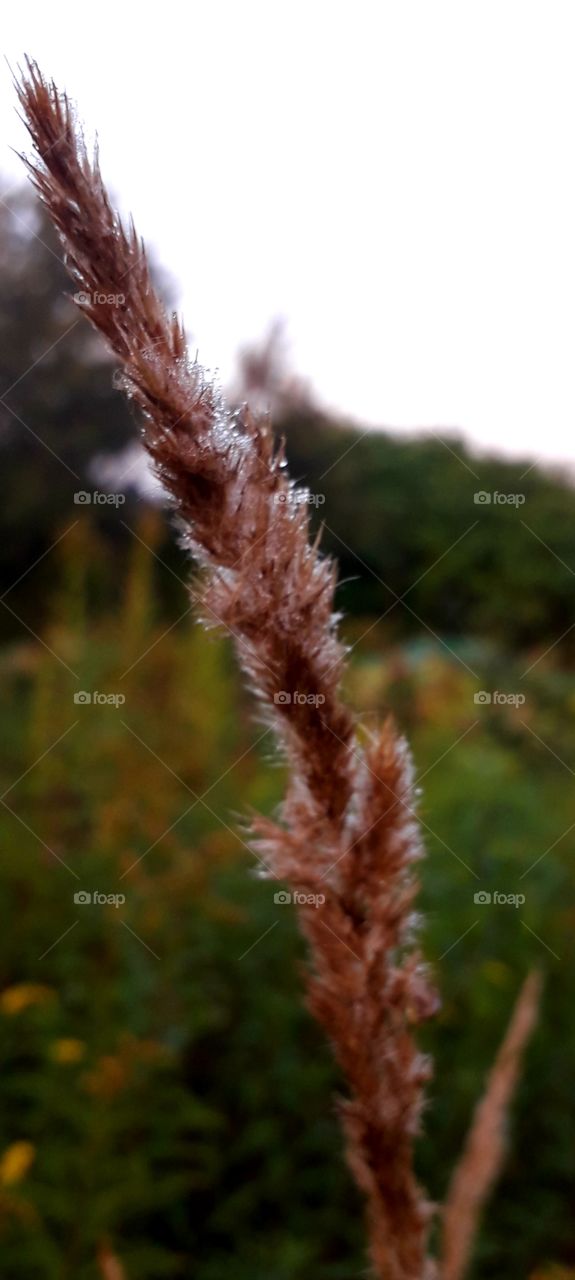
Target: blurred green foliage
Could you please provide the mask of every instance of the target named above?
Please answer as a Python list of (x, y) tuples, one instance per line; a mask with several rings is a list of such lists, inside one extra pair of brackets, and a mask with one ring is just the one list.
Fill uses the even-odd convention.
[[(281, 770), (271, 768), (272, 738), (252, 722), (227, 641), (205, 635), (189, 615), (183, 587), (171, 624), (157, 604), (162, 529), (149, 513), (140, 522), (115, 609), (95, 615), (90, 596), (96, 567), (107, 572), (100, 538), (84, 521), (57, 547), (58, 583), (40, 645), (30, 638), (4, 648), (1, 667), (6, 719), (2, 758), (0, 988), (3, 1102), (0, 1142), (0, 1242), (3, 1275), (18, 1280), (96, 1280), (98, 1250), (109, 1243), (130, 1280), (185, 1276), (216, 1280), (231, 1269), (235, 1280), (346, 1280), (365, 1271), (360, 1205), (343, 1160), (334, 1100), (341, 1086), (327, 1046), (301, 1003), (304, 952), (291, 908), (274, 904), (274, 882), (260, 880), (237, 819), (253, 806), (271, 812), (282, 791)], [(473, 1277), (548, 1276), (551, 1264), (575, 1265), (569, 1210), (575, 1184), (575, 1155), (568, 1123), (575, 1055), (572, 1003), (575, 816), (569, 770), (575, 768), (575, 677), (543, 662), (520, 682), (522, 666), (477, 643), (450, 654), (433, 640), (392, 645), (384, 626), (362, 639), (359, 623), (346, 627), (353, 650), (347, 690), (368, 724), (391, 708), (411, 736), (422, 787), (421, 812), (429, 857), (422, 868), (425, 951), (437, 966), (444, 1008), (423, 1038), (437, 1065), (418, 1160), (432, 1196), (441, 1197), (526, 969), (539, 964), (548, 972), (543, 1011), (514, 1109), (509, 1159), (481, 1235)], [(525, 691), (525, 705), (475, 705), (478, 682), (487, 690)], [(524, 907), (475, 905), (477, 889), (526, 893)], [(74, 903), (78, 890), (126, 895), (121, 906)], [(122, 705), (74, 703), (79, 689), (125, 695)]]
[[(517, 460), (475, 455), (461, 438), (443, 432), (418, 437), (368, 430), (336, 421), (307, 403), (284, 410), (276, 427), (286, 438), (290, 472), (321, 499), (310, 510), (324, 531), (323, 544), (338, 560), (341, 572), (340, 604), (347, 613), (386, 615), (389, 633), (398, 637), (418, 635), (426, 625), (443, 636), (488, 638), (510, 652), (528, 647), (543, 649), (559, 640), (569, 661), (575, 656), (575, 493), (571, 475), (564, 469), (542, 469), (527, 458)], [(490, 502), (474, 501), (478, 494), (489, 495)]]

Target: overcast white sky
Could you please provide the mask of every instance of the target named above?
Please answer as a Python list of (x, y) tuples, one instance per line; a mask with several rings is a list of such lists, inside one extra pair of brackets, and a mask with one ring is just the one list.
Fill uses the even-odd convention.
[[(88, 130), (98, 129), (104, 175), (179, 285), (185, 318), (203, 361), (229, 378), (239, 344), (263, 336), (273, 317), (285, 316), (294, 370), (308, 377), (323, 400), (369, 422), (400, 427), (460, 427), (477, 444), (575, 462), (575, 6), (571, 0), (405, 0), (341, 3), (336, 0), (185, 0), (147, 7), (137, 0), (104, 0), (89, 6), (66, 0), (24, 2), (3, 13), (4, 51), (12, 64), (27, 50), (77, 101)], [(14, 113), (9, 71), (3, 65), (0, 76), (3, 147), (0, 163), (7, 187), (20, 169), (8, 146), (24, 146), (24, 132)]]

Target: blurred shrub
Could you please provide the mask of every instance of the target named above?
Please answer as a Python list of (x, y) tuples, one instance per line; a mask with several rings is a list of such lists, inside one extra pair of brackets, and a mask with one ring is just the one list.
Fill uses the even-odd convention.
[[(575, 642), (572, 627), (575, 603), (575, 494), (571, 475), (559, 467), (544, 469), (529, 459), (509, 460), (494, 456), (476, 456), (462, 439), (441, 431), (420, 436), (371, 430), (343, 422), (305, 403), (285, 408), (277, 423), (278, 434), (285, 433), (290, 472), (321, 499), (309, 509), (324, 531), (323, 545), (338, 559), (341, 571), (340, 603), (347, 613), (386, 615), (389, 632), (401, 638), (424, 634), (426, 627), (446, 637), (477, 636), (509, 651), (530, 646), (546, 648), (560, 640), (562, 653), (573, 660)], [(489, 497), (488, 503), (474, 501), (480, 492)]]

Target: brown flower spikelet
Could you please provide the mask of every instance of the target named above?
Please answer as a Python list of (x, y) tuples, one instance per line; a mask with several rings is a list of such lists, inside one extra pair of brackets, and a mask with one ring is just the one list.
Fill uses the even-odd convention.
[[(291, 769), (288, 791), (277, 821), (255, 819), (255, 848), (272, 873), (303, 893), (324, 895), (323, 906), (300, 905), (300, 920), (311, 949), (310, 1006), (331, 1039), (351, 1095), (341, 1106), (350, 1166), (367, 1199), (371, 1261), (380, 1280), (420, 1280), (429, 1274), (426, 1241), (430, 1209), (413, 1174), (413, 1149), (428, 1066), (416, 1050), (411, 1027), (435, 1011), (436, 998), (412, 942), (415, 883), (412, 864), (422, 855), (413, 806), (411, 762), (405, 745), (388, 721), (378, 736), (364, 744), (338, 691), (344, 658), (333, 611), (335, 568), (310, 542), (306, 504), (295, 501), (281, 449), (276, 450), (269, 421), (243, 409), (230, 411), (197, 362), (189, 360), (182, 324), (167, 315), (151, 283), (145, 252), (132, 223), (126, 230), (113, 210), (101, 178), (97, 155), (90, 160), (69, 102), (30, 60), (17, 92), (37, 156), (26, 164), (59, 234), (83, 310), (121, 362), (123, 387), (144, 416), (144, 444), (179, 514), (189, 549), (203, 570), (202, 603), (207, 624), (224, 626), (234, 637), (239, 660), (267, 721), (274, 729)], [(292, 697), (277, 702), (282, 690)]]

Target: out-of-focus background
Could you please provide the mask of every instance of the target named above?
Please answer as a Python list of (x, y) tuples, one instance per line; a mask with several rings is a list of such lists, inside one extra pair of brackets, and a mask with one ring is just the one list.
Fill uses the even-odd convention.
[[(241, 820), (253, 807), (270, 813), (283, 793), (282, 769), (237, 677), (229, 637), (203, 633), (186, 589), (189, 567), (138, 449), (138, 425), (113, 386), (114, 366), (75, 309), (57, 241), (7, 155), (0, 211), (0, 452), (4, 482), (0, 518), (0, 673), (3, 697), (0, 896), (0, 1257), (8, 1280), (189, 1277), (199, 1280), (346, 1280), (366, 1273), (361, 1207), (345, 1167), (334, 1101), (341, 1084), (327, 1047), (301, 1003), (303, 949), (292, 906), (274, 903), (274, 883), (258, 881)], [(342, 631), (351, 651), (346, 693), (368, 724), (391, 711), (407, 734), (415, 755), (427, 856), (421, 872), (424, 945), (442, 988), (442, 1011), (422, 1037), (436, 1064), (417, 1162), (432, 1197), (441, 1199), (522, 979), (533, 965), (546, 973), (543, 1007), (513, 1111), (508, 1158), (479, 1239), (473, 1279), (567, 1280), (575, 1274), (575, 1176), (573, 975), (575, 906), (575, 502), (571, 476), (573, 395), (562, 361), (573, 308), (541, 315), (541, 290), (564, 292), (572, 265), (565, 202), (551, 209), (545, 198), (532, 210), (523, 289), (507, 316), (521, 323), (523, 363), (488, 338), (482, 355), (472, 288), (456, 324), (473, 336), (473, 368), (486, 370), (484, 387), (453, 365), (453, 384), (464, 397), (449, 400), (449, 360), (436, 385), (458, 412), (459, 432), (442, 427), (429, 378), (412, 431), (379, 428), (402, 395), (385, 340), (392, 326), (383, 287), (398, 247), (370, 222), (360, 268), (375, 280), (368, 326), (348, 290), (362, 222), (360, 207), (317, 296), (338, 318), (341, 353), (350, 346), (351, 382), (313, 378), (314, 345), (281, 291), (272, 309), (263, 290), (264, 265), (251, 262), (258, 302), (233, 294), (235, 326), (222, 331), (229, 395), (269, 408), (326, 549), (340, 560)], [(437, 5), (436, 47), (458, 82), (440, 86), (441, 107), (462, 145), (428, 132), (446, 167), (427, 171), (428, 199), (416, 205), (402, 248), (434, 258), (428, 219), (442, 197), (441, 174), (490, 172), (491, 232), (510, 223), (505, 198), (531, 160), (550, 155), (549, 168), (529, 173), (533, 192), (564, 178), (563, 64), (569, 49), (567, 8), (485, 7), (491, 28), (461, 30), (451, 6)], [(288, 139), (290, 112), (274, 98), (273, 66), (301, 104), (297, 62), (286, 63), (284, 21), (248, 6), (235, 60), (222, 24), (224, 55), (194, 43), (194, 5), (186, 17), (190, 73), (207, 58), (234, 126), (216, 164), (203, 152), (201, 119), (171, 113), (180, 164), (175, 204), (187, 190), (186, 222), (201, 281), (207, 272), (195, 220), (217, 210), (225, 260), (242, 259), (234, 211), (251, 200), (267, 223), (266, 253), (275, 260), (285, 249), (265, 187), (275, 111)], [(324, 21), (285, 13), (289, 49), (300, 53), (317, 90), (304, 93), (317, 141), (298, 180), (296, 150), (284, 163), (287, 203), (319, 233), (310, 192), (326, 192), (322, 166), (335, 167), (337, 132), (321, 128), (340, 89), (361, 81), (361, 50), (372, 65), (377, 34), (384, 68), (393, 63), (394, 6), (358, 6), (349, 66), (342, 61), (342, 17), (321, 5)], [(113, 77), (99, 89), (105, 131), (119, 111), (139, 138), (139, 103), (156, 92), (163, 130), (146, 132), (143, 224), (156, 208), (155, 168), (163, 146), (169, 66), (140, 39), (133, 10), (133, 41), (108, 33), (112, 65), (130, 55), (125, 91)], [(366, 128), (406, 143), (391, 193), (377, 156), (355, 132), (343, 133), (340, 183), (354, 154), (359, 175), (377, 167), (383, 205), (411, 181), (409, 140), (429, 106), (422, 90), (409, 121), (366, 113)], [(66, 61), (82, 111), (100, 121), (91, 91), (83, 105), (79, 32), (50, 33), (38, 13), (38, 33), (21, 31), (19, 42), (59, 76)], [(409, 316), (428, 315), (430, 344), (445, 342), (445, 308), (415, 274), (395, 340), (417, 386), (421, 344), (410, 351)], [(416, 6), (396, 50), (404, 80), (422, 59), (423, 8)], [(238, 159), (242, 98), (226, 89), (225, 72), (234, 63), (235, 85), (249, 79), (250, 124), (265, 118), (265, 147), (247, 130)], [(169, 302), (179, 302), (174, 263), (151, 249), (156, 276)], [(547, 379), (549, 403), (520, 430), (526, 389)], [(168, 4), (158, 39), (179, 65), (182, 34)], [(500, 287), (508, 303), (504, 242), (492, 271), (492, 317), (497, 331)], [(485, 81), (471, 116), (461, 65)], [(93, 92), (106, 10), (85, 65)], [(471, 273), (475, 248), (461, 231), (461, 268)], [(259, 58), (265, 90), (256, 115), (253, 76)], [(204, 313), (208, 349), (217, 350), (217, 324)], [(548, 129), (527, 138), (537, 103)], [(222, 173), (219, 190), (202, 180), (202, 164)], [(444, 246), (443, 269), (452, 282), (458, 266)], [(535, 49), (552, 102), (537, 86)], [(169, 228), (174, 203), (166, 191), (162, 225)], [(140, 213), (127, 182), (118, 197)], [(228, 307), (221, 273), (216, 307)], [(547, 256), (566, 270), (558, 282)], [(316, 323), (329, 322), (314, 300)]]

